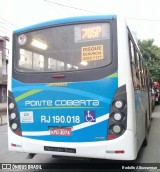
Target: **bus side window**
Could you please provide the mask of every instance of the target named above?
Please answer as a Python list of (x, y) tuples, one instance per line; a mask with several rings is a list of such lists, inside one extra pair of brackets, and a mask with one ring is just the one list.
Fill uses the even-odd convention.
[(139, 86), (141, 90), (142, 88), (142, 78), (141, 65), (141, 61), (140, 56), (137, 50), (136, 51), (136, 63), (137, 73), (137, 77), (139, 81), (139, 85), (140, 84)]
[(139, 75), (141, 84), (141, 89), (144, 90), (145, 88), (144, 82), (144, 78), (143, 65), (142, 58), (139, 52), (137, 52), (137, 53), (139, 60), (139, 69), (140, 73), (139, 71), (140, 77)]
[(148, 74), (147, 70), (145, 70), (146, 82), (146, 87), (148, 90), (149, 86)]
[(142, 60), (141, 62), (142, 70), (141, 68), (142, 76), (142, 85), (144, 90), (146, 90), (145, 76), (145, 69), (144, 62)]
[(136, 64), (137, 64), (136, 54), (135, 49), (135, 47), (131, 39), (129, 39), (129, 44), (130, 54), (131, 66), (132, 74), (133, 84), (135, 89), (140, 89), (140, 85), (139, 74), (139, 70)]
[(132, 63), (132, 67), (133, 79), (133, 84), (135, 89), (140, 89), (140, 82), (138, 77), (139, 73), (138, 75), (139, 71), (136, 66)]
[(130, 45), (130, 50), (131, 60), (135, 65), (135, 51), (134, 46), (131, 40), (129, 41)]

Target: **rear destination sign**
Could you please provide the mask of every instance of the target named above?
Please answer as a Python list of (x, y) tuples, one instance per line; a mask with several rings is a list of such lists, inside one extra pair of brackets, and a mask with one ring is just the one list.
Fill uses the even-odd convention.
[(81, 60), (84, 61), (91, 61), (100, 60), (104, 59), (103, 46), (104, 45), (94, 45), (96, 46), (91, 46), (81, 47)]

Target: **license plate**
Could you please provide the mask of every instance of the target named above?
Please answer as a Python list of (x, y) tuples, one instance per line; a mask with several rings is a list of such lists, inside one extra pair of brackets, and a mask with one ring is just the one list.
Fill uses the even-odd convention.
[(74, 153), (76, 153), (76, 149), (72, 148), (56, 147), (54, 147), (44, 146), (44, 151), (48, 151), (61, 152)]
[(70, 136), (71, 134), (71, 129), (72, 128), (68, 127), (63, 128), (58, 127), (56, 128), (50, 128), (50, 135), (64, 136)]

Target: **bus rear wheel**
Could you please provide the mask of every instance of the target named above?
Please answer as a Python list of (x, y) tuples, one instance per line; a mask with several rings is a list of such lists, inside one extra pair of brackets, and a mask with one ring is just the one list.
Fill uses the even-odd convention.
[(142, 145), (143, 147), (147, 146), (148, 142), (148, 133), (147, 120), (147, 116), (146, 114), (145, 123), (145, 137)]

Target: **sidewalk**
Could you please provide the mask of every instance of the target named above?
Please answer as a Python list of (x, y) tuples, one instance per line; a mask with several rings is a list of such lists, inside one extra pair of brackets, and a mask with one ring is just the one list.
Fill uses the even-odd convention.
[(0, 103), (0, 125), (8, 124), (7, 123), (7, 103)]

